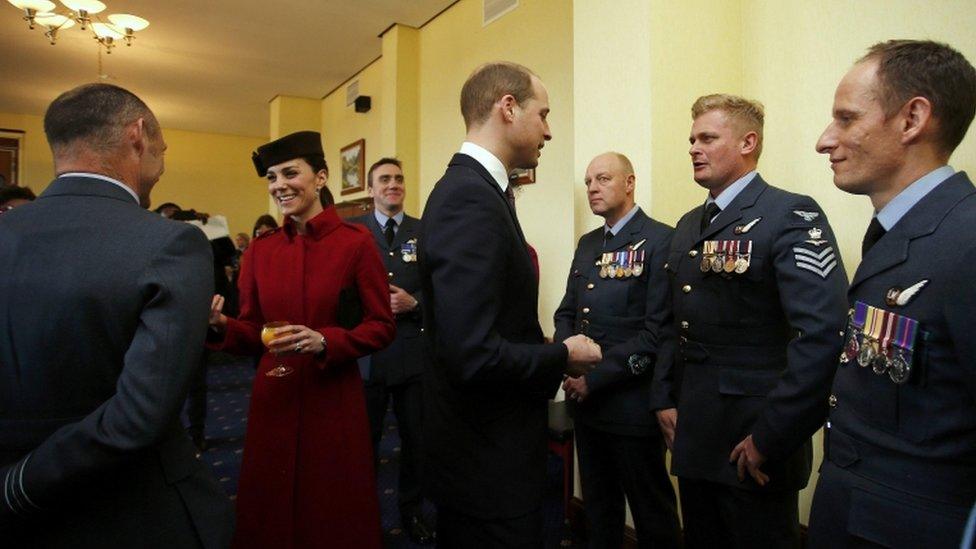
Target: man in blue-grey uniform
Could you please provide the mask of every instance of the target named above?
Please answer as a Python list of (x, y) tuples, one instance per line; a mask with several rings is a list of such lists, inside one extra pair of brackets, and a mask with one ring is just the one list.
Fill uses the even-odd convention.
[(968, 512), (976, 499), (976, 332), (972, 318), (976, 307), (976, 192), (968, 176), (947, 165), (951, 154), (963, 139), (976, 111), (976, 69), (958, 52), (944, 44), (927, 41), (894, 40), (873, 45), (840, 82), (834, 97), (833, 119), (817, 143), (818, 152), (829, 155), (836, 186), (845, 192), (869, 196), (875, 212), (863, 241), (862, 258), (848, 291), (850, 310), (845, 345), (829, 399), (830, 411), (825, 437), (826, 455), (812, 505), (809, 542), (812, 547), (959, 547)]
[(415, 544), (433, 543), (434, 533), (422, 514), (421, 473), (421, 447), (423, 404), (422, 375), (427, 357), (422, 335), (421, 293), (417, 259), (417, 249), (420, 220), (404, 214), (405, 182), (401, 162), (394, 158), (381, 158), (370, 167), (367, 177), (369, 195), (373, 198), (374, 212), (349, 220), (365, 225), (372, 233), (389, 275), (391, 306), (397, 321), (397, 337), (390, 346), (360, 360), (374, 452), (377, 457), (386, 412), (391, 400), (401, 440), (398, 492), (398, 502), (402, 525)]
[(640, 546), (679, 547), (680, 536), (674, 492), (664, 464), (666, 446), (657, 424), (647, 406), (654, 365), (661, 339), (661, 327), (670, 320), (668, 281), (664, 268), (673, 229), (648, 217), (634, 201), (636, 179), (631, 162), (622, 154), (610, 152), (598, 156), (589, 163), (584, 179), (591, 211), (606, 220), (603, 226), (582, 236), (575, 252), (563, 300), (554, 315), (556, 341), (581, 333), (593, 338), (603, 348), (603, 360), (593, 371), (578, 377), (568, 377), (563, 385), (574, 419), (590, 547), (619, 547), (623, 544), (625, 495), (630, 505)]
[(770, 186), (755, 172), (762, 147), (763, 107), (757, 102), (730, 95), (710, 95), (699, 98), (692, 107), (691, 156), (695, 181), (709, 191), (705, 204), (686, 213), (677, 224), (666, 267), (670, 277), (675, 333), (673, 352), (661, 352), (651, 402), (666, 437), (673, 437), (673, 472), (679, 479), (686, 545), (689, 549), (719, 547), (796, 547), (799, 542), (798, 491), (807, 484), (812, 464), (811, 436), (824, 422), (830, 384), (842, 343), (847, 278), (825, 213), (813, 199)]

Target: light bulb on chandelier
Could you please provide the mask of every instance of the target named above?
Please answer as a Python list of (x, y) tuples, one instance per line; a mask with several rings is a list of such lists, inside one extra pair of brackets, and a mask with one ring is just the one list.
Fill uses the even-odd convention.
[(137, 33), (150, 25), (146, 19), (134, 15), (122, 13), (108, 15), (107, 22), (97, 15), (106, 10), (106, 5), (98, 0), (60, 0), (61, 4), (70, 11), (66, 13), (55, 13), (56, 4), (48, 0), (8, 0), (9, 3), (24, 12), (24, 20), (28, 22), (29, 29), (34, 29), (37, 24), (45, 29), (44, 34), (54, 46), (60, 30), (70, 28), (77, 24), (82, 31), (90, 29), (94, 38), (109, 54), (119, 40), (123, 40), (130, 47)]

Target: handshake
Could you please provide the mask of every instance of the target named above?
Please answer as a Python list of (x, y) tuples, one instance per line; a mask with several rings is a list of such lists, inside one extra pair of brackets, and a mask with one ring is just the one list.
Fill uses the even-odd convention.
[(566, 374), (570, 377), (578, 377), (584, 375), (595, 368), (596, 364), (602, 360), (602, 354), (600, 346), (592, 339), (582, 334), (577, 334), (564, 340), (563, 343), (568, 349), (568, 357), (566, 370)]

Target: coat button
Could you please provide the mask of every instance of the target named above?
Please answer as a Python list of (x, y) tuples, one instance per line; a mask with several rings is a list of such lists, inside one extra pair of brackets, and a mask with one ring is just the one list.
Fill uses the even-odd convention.
[(682, 287), (682, 291), (687, 294), (691, 292), (692, 288), (690, 285), (685, 285)]
[(392, 272), (388, 272), (388, 276), (389, 278), (393, 278), (394, 277), (394, 273)]
[(580, 325), (581, 323), (581, 327), (585, 328), (589, 326), (590, 323), (588, 319), (582, 319)]
[(828, 403), (831, 408), (836, 408), (837, 406), (837, 399), (835, 395), (831, 394), (828, 399)]
[(684, 329), (688, 329), (690, 325), (688, 321), (681, 321), (680, 324), (681, 328)]
[(668, 269), (669, 265), (669, 263), (665, 263), (664, 265), (664, 269)]
[(588, 314), (590, 312), (590, 308), (586, 307), (585, 306), (582, 310), (583, 314)]
[(586, 287), (589, 291), (590, 290), (594, 289), (595, 285), (596, 284), (590, 283), (588, 283)]
[(396, 254), (392, 251), (390, 251), (389, 254), (390, 257), (392, 257)]
[(689, 251), (688, 255), (693, 258), (697, 256), (699, 252), (695, 249), (693, 249)]

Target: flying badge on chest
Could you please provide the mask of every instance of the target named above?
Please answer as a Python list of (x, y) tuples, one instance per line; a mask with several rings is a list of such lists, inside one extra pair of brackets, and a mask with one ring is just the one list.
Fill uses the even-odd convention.
[(858, 301), (849, 316), (846, 342), (840, 360), (842, 365), (856, 360), (858, 365), (865, 368), (869, 366), (876, 375), (886, 375), (896, 384), (906, 383), (912, 372), (913, 354), (919, 330), (919, 324), (916, 320)]
[(401, 256), (403, 261), (407, 263), (417, 262), (417, 238), (412, 238), (405, 242), (401, 246)]
[(737, 235), (746, 233), (750, 231), (756, 224), (762, 220), (762, 217), (758, 217), (743, 225), (738, 225), (733, 229), (733, 233)]
[(885, 301), (887, 305), (892, 307), (897, 306), (905, 306), (929, 283), (929, 279), (924, 279), (904, 289), (895, 286), (887, 290), (885, 296)]

